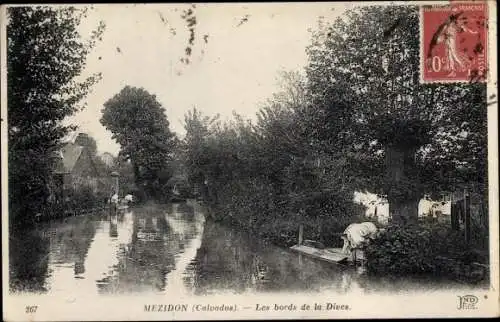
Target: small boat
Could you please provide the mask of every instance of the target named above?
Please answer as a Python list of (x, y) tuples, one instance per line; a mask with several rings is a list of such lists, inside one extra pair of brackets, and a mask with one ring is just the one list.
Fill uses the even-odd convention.
[(181, 202), (185, 202), (187, 199), (181, 196), (181, 195), (178, 189), (177, 190), (177, 185), (174, 185), (174, 187), (172, 191), (172, 195), (170, 199), (170, 202), (176, 203)]
[(137, 232), (137, 239), (141, 241), (161, 241), (163, 240), (163, 236), (158, 232), (154, 231), (150, 231), (146, 232), (144, 231), (141, 231)]
[(321, 243), (316, 241), (308, 240), (303, 240), (303, 228), (302, 224), (299, 228), (299, 237), (298, 244), (291, 247), (291, 250), (312, 258), (313, 258), (330, 263), (339, 264), (349, 264), (347, 263), (356, 264), (360, 263), (364, 265), (365, 261), (364, 251), (358, 249), (354, 249), (349, 253), (344, 253), (342, 248), (327, 248)]
[(309, 257), (324, 261), (330, 263), (336, 264), (359, 263), (363, 263), (365, 258), (363, 252), (360, 250), (355, 250), (349, 254), (344, 253), (341, 248), (326, 248), (322, 249), (314, 247), (309, 246), (304, 244), (294, 245), (290, 249), (296, 252), (300, 253)]

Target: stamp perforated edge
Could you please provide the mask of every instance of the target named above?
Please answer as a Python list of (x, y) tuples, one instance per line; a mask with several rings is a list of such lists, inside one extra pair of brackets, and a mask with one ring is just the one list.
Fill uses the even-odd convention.
[[(424, 6), (443, 7), (449, 6), (453, 3), (473, 3), (478, 2), (473, 0), (465, 1), (450, 1), (445, 4), (430, 4), (425, 2), (418, 4), (419, 8), (419, 68), (419, 76), (420, 84), (451, 84), (455, 83), (460, 84), (475, 83), (470, 80), (439, 79), (433, 80), (425, 80), (423, 76), (425, 67), (424, 50), (423, 35), (424, 31), (423, 24)], [(491, 78), (490, 59), (491, 47), (491, 42), (489, 38), (490, 34), (490, 13), (489, 6), (497, 3), (487, 0), (482, 1), (485, 5), (485, 17), (487, 20), (486, 36), (485, 37), (487, 52), (485, 64), (486, 64), (486, 78), (480, 81), (487, 84)]]

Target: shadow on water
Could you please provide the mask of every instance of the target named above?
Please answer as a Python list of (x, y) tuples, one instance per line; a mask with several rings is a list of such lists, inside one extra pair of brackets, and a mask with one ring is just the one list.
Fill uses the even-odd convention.
[(132, 224), (132, 235), (128, 244), (121, 244), (117, 253), (118, 261), (111, 267), (109, 272), (103, 278), (98, 280), (97, 283), (100, 293), (113, 293), (134, 292), (146, 290), (160, 290), (165, 288), (164, 277), (174, 264), (173, 255), (169, 250), (166, 241), (169, 229), (163, 213), (159, 212), (155, 212), (150, 209), (146, 209), (142, 212), (138, 212), (134, 213)]
[(52, 295), (73, 296), (93, 294), (165, 293), (200, 295), (222, 292), (238, 293), (253, 292), (313, 292), (332, 291), (339, 294), (347, 293), (394, 292), (412, 290), (445, 289), (455, 286), (447, 282), (439, 282), (435, 279), (415, 280), (408, 278), (372, 278), (350, 267), (331, 265), (301, 256), (286, 249), (264, 244), (252, 234), (231, 229), (206, 220), (198, 204), (184, 203), (165, 205), (149, 205), (138, 207), (113, 215), (106, 213), (69, 218), (40, 225), (27, 231), (10, 236), (10, 291), (47, 293)]
[(202, 243), (190, 268), (194, 273), (196, 294), (206, 294), (229, 290), (237, 293), (241, 293), (250, 291), (267, 292), (286, 291), (290, 292), (307, 291), (320, 291), (327, 286), (335, 289), (340, 292), (346, 291), (351, 287), (345, 283), (349, 281), (345, 276), (355, 274), (352, 270), (326, 264), (306, 258), (304, 258), (287, 250), (270, 245), (265, 245), (247, 233), (234, 231), (208, 221), (205, 225)]
[(94, 223), (95, 216), (89, 217), (69, 218), (41, 224), (33, 229), (13, 233), (9, 238), (10, 270), (10, 286), (12, 291), (47, 292), (47, 278), (52, 272), (51, 266), (72, 266), (75, 276), (85, 272), (85, 259), (96, 231)]
[(9, 251), (10, 255), (9, 284), (11, 291), (24, 291), (36, 293), (43, 293), (47, 292), (45, 285), (45, 281), (48, 271), (49, 242), (36, 234), (30, 232), (26, 233), (19, 233), (9, 236)]
[(190, 267), (194, 281), (195, 294), (207, 294), (230, 290), (235, 293), (252, 292), (333, 292), (338, 294), (353, 293), (391, 293), (456, 289), (485, 289), (488, 285), (466, 285), (435, 276), (419, 277), (394, 277), (390, 276), (378, 277), (370, 276), (360, 267), (355, 268), (350, 266), (334, 265), (314, 260), (273, 245), (266, 245), (255, 238), (252, 234), (232, 230), (212, 222), (206, 222), (201, 245)]

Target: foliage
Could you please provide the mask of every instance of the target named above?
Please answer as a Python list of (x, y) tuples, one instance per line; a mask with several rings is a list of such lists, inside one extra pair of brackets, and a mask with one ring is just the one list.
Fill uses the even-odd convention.
[(367, 264), (368, 272), (373, 274), (394, 275), (429, 274), (444, 275), (452, 273), (461, 265), (469, 265), (474, 262), (488, 262), (488, 257), (472, 249), (466, 245), (464, 236), (462, 232), (452, 231), (449, 227), (442, 224), (421, 222), (405, 226), (392, 225), (366, 248)]
[(194, 107), (187, 112), (184, 119), (184, 127), (186, 131), (186, 135), (180, 147), (182, 162), (186, 169), (188, 180), (194, 185), (201, 185), (204, 181), (201, 165), (204, 151), (204, 145), (209, 136), (214, 133), (214, 127), (217, 123), (218, 119), (218, 115), (212, 118), (204, 115)]
[(72, 212), (78, 213), (87, 210), (91, 210), (98, 207), (104, 207), (106, 199), (110, 197), (104, 191), (100, 191), (96, 193), (89, 187), (80, 187), (82, 188), (68, 190), (65, 195), (67, 199), (64, 204), (65, 209)]
[(165, 110), (157, 100), (155, 95), (150, 94), (145, 89), (126, 86), (117, 94), (105, 103), (101, 123), (113, 133), (113, 137), (121, 146), (120, 155), (126, 160), (131, 160), (136, 184), (148, 199), (164, 200), (169, 194), (166, 184), (171, 177), (173, 172), (170, 165), (177, 142), (175, 135), (169, 130), (169, 123), (165, 114)]
[(122, 160), (119, 158), (120, 161), (117, 164), (113, 169), (119, 173), (120, 190), (125, 194), (129, 193), (133, 195), (139, 199), (139, 200), (144, 201), (146, 198), (143, 191), (138, 188), (135, 182), (134, 172), (132, 164), (130, 161)]
[(49, 191), (47, 187), (55, 161), (54, 152), (58, 147), (61, 140), (72, 127), (62, 125), (61, 121), (81, 108), (79, 103), (99, 79), (101, 75), (92, 75), (81, 81), (76, 80), (85, 66), (87, 55), (104, 30), (104, 24), (100, 24), (86, 42), (76, 30), (86, 10), (78, 10), (72, 7), (53, 7), (38, 6), (34, 7), (9, 7), (7, 11), (8, 15), (7, 34), (7, 98), (9, 103), (8, 114), (9, 164), (9, 203), (11, 224), (18, 224), (31, 221), (33, 214), (46, 204)]
[(362, 190), (367, 189), (387, 196), (397, 220), (401, 215), (415, 220), (417, 215), (417, 203), (424, 193), (450, 191), (475, 179), (484, 184), (486, 155), (486, 88), (484, 84), (421, 84), (419, 78), (419, 12), (417, 6), (363, 6), (349, 11), (330, 25), (325, 23), (314, 33), (312, 44), (308, 47), (307, 86), (310, 105), (302, 111), (303, 120), (308, 124), (305, 128), (317, 148), (330, 154), (344, 156), (346, 162), (345, 173)]

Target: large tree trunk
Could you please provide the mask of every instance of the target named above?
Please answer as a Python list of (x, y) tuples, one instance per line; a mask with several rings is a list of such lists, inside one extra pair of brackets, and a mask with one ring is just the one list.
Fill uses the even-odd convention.
[(139, 167), (136, 162), (135, 163), (133, 159), (132, 162), (132, 163), (134, 175), (134, 180), (137, 186), (139, 187), (141, 183), (142, 183), (140, 174)]
[(389, 146), (386, 150), (386, 164), (387, 174), (386, 188), (389, 205), (389, 210), (394, 222), (405, 224), (418, 221), (418, 204), (421, 197), (419, 191), (414, 187), (418, 187), (417, 179), (409, 175), (409, 171), (415, 167), (415, 155), (417, 148), (413, 147)]
[(409, 200), (406, 202), (402, 202), (398, 200), (390, 201), (389, 199), (389, 210), (393, 217), (393, 221), (396, 223), (405, 224), (413, 223), (417, 221), (418, 217), (418, 209), (419, 199)]

